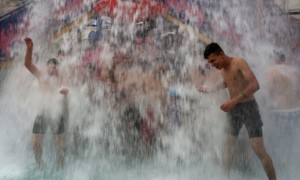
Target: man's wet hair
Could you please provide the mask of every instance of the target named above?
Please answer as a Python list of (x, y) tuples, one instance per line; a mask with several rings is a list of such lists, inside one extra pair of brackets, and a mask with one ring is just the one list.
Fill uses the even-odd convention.
[(92, 62), (87, 63), (85, 64), (85, 68), (92, 69), (92, 70), (96, 70), (96, 64)]
[(278, 63), (284, 63), (286, 59), (285, 54), (284, 53), (280, 51), (275, 51), (274, 49), (273, 53), (274, 51), (274, 55), (276, 59), (277, 64)]
[(66, 54), (65, 51), (64, 51), (61, 49), (59, 49), (57, 55), (60, 56), (60, 55), (64, 56)]
[(215, 54), (219, 55), (222, 51), (223, 53), (223, 50), (217, 43), (213, 42), (208, 45), (206, 47), (204, 51), (204, 58), (207, 59), (208, 59), (208, 56), (212, 54)]
[(47, 61), (47, 65), (53, 64), (57, 66), (58, 64), (59, 66), (59, 61), (55, 58), (51, 58)]

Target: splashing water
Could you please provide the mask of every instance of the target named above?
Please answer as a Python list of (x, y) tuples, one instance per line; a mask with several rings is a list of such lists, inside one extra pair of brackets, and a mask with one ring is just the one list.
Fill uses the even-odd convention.
[[(282, 15), (268, 0), (262, 13), (260, 28), (257, 28), (256, 9), (255, 1), (187, 1), (181, 4), (174, 1), (144, 1), (146, 2), (168, 4), (172, 7), (165, 12), (181, 20), (179, 27), (167, 20), (166, 14), (150, 14), (151, 8), (138, 8), (132, 16), (125, 16), (124, 11), (134, 8), (136, 1), (109, 1), (118, 3), (111, 15), (106, 8), (88, 17), (91, 5), (99, 2), (91, 0), (73, 1), (73, 5), (67, 0), (54, 0), (50, 1), (36, 1), (31, 3), (24, 21), (30, 22), (27, 35), (33, 39), (35, 52), (39, 54), (39, 61), (33, 62), (43, 71), (48, 58), (56, 57), (58, 48), (65, 52), (58, 69), (66, 80), (65, 87), (69, 87), (68, 102), (68, 121), (65, 129), (66, 143), (64, 168), (56, 170), (56, 156), (51, 131), (47, 130), (43, 145), (43, 159), (46, 166), (41, 170), (37, 169), (31, 144), (32, 128), (36, 116), (42, 107), (47, 106), (52, 117), (58, 117), (62, 112), (60, 93), (47, 95), (39, 89), (38, 82), (23, 65), (25, 45), (22, 41), (14, 49), (20, 56), (1, 82), (0, 101), (0, 161), (0, 179), (160, 179), (224, 179), (221, 165), (221, 161), (224, 150), (223, 146), (224, 134), (223, 130), (226, 114), (219, 109), (219, 105), (228, 98), (225, 91), (204, 95), (198, 92), (196, 87), (203, 84), (208, 85), (220, 80), (210, 68), (202, 56), (205, 43), (198, 40), (198, 30), (188, 31), (186, 27), (198, 28), (200, 33), (221, 44), (226, 52), (244, 56), (259, 80), (262, 88), (256, 95), (260, 108), (264, 125), (264, 142), (272, 157), (277, 173), (278, 179), (290, 178), (295, 180), (299, 159), (297, 155), (300, 151), (300, 142), (291, 142), (294, 146), (292, 151), (286, 150), (281, 143), (276, 141), (275, 136), (279, 131), (273, 123), (270, 109), (266, 108), (269, 104), (265, 99), (266, 84), (264, 74), (271, 63), (268, 59), (273, 50), (280, 48), (286, 50), (287, 44), (298, 35), (300, 28), (288, 21), (288, 17)], [(248, 145), (247, 135), (242, 131), (237, 144), (234, 163), (230, 179), (266, 179), (263, 168)], [(117, 82), (116, 93), (111, 82), (110, 71), (114, 68)], [(60, 33), (71, 21), (76, 23), (68, 33)], [(86, 71), (87, 64), (92, 71), (99, 77), (94, 77)], [(283, 164), (280, 157), (290, 155), (296, 158), (288, 158)], [(186, 9), (185, 14), (179, 12)], [(145, 14), (152, 18), (143, 17)], [(300, 137), (297, 133), (292, 136)]]

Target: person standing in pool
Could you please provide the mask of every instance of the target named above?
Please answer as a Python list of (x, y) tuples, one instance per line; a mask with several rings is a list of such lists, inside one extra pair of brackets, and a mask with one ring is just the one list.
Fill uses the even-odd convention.
[(276, 129), (276, 131), (272, 132), (273, 143), (270, 143), (273, 145), (272, 150), (275, 153), (282, 171), (287, 173), (285, 177), (291, 174), (292, 167), (299, 163), (300, 158), (296, 155), (300, 150), (299, 140), (300, 136), (299, 128), (300, 128), (300, 69), (286, 62), (285, 54), (283, 52), (275, 51), (272, 58), (275, 64), (268, 68), (265, 75), (266, 79), (267, 89), (268, 94), (267, 98), (269, 99), (268, 103), (270, 103), (271, 109), (271, 120), (273, 128), (271, 129)]
[(221, 71), (223, 82), (212, 88), (201, 87), (197, 90), (206, 93), (226, 88), (229, 90), (230, 99), (223, 103), (220, 107), (222, 111), (227, 112), (229, 116), (228, 123), (226, 130), (228, 134), (226, 137), (226, 144), (224, 164), (227, 175), (229, 176), (231, 166), (233, 161), (234, 145), (237, 137), (243, 124), (245, 124), (250, 140), (251, 147), (260, 160), (269, 179), (274, 180), (276, 179), (276, 175), (272, 160), (265, 148), (263, 140), (262, 125), (263, 125), (257, 104), (253, 94), (259, 89), (259, 85), (257, 79), (245, 60), (239, 57), (231, 57), (225, 54), (221, 47), (216, 43), (211, 43), (204, 49), (204, 57), (212, 66)]
[(33, 127), (32, 136), (33, 149), (35, 157), (36, 162), (41, 169), (43, 163), (42, 158), (42, 154), (43, 148), (42, 148), (44, 136), (48, 127), (49, 125), (53, 134), (53, 139), (56, 151), (57, 164), (57, 168), (62, 168), (64, 164), (64, 148), (65, 139), (64, 135), (68, 111), (68, 104), (67, 99), (68, 89), (62, 87), (62, 79), (58, 71), (57, 67), (59, 63), (58, 59), (52, 58), (47, 61), (47, 73), (44, 73), (37, 68), (32, 62), (33, 42), (29, 37), (24, 39), (27, 48), (26, 50), (25, 61), (24, 65), (30, 72), (33, 75), (38, 79), (39, 85), (43, 98), (40, 105), (39, 113), (36, 117)]

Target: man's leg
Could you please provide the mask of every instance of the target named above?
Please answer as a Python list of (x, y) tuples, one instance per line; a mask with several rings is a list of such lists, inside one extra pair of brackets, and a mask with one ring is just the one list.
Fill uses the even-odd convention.
[(39, 168), (41, 168), (43, 164), (42, 159), (42, 153), (43, 149), (42, 148), (44, 136), (44, 134), (34, 134), (33, 132), (32, 137), (32, 144), (35, 157), (36, 163), (38, 164)]
[(268, 153), (267, 153), (263, 142), (263, 138), (261, 137), (257, 137), (255, 138), (251, 138), (250, 141), (252, 148), (260, 160), (269, 179), (270, 180), (276, 180), (276, 176), (275, 171), (272, 160)]
[(228, 135), (230, 134), (226, 135), (225, 145), (225, 149), (224, 162), (223, 162), (226, 175), (227, 175), (228, 178), (230, 174), (231, 165), (232, 167), (233, 158), (234, 148), (236, 137), (232, 135)]
[(75, 158), (77, 158), (79, 153), (78, 151), (80, 150), (78, 149), (79, 143), (79, 128), (77, 125), (73, 130), (73, 154)]
[(65, 152), (64, 147), (65, 149), (65, 135), (63, 134), (55, 134), (54, 136), (53, 134), (53, 139), (55, 146), (56, 151), (57, 167), (59, 169), (63, 167), (64, 165), (64, 160)]

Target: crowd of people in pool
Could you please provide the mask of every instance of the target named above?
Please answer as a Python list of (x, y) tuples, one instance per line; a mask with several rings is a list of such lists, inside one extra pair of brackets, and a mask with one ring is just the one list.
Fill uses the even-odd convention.
[[(37, 77), (41, 84), (41, 91), (53, 91), (53, 89), (60, 87), (65, 87), (60, 92), (63, 97), (60, 114), (56, 119), (52, 119), (48, 109), (50, 106), (42, 107), (40, 113), (36, 118), (33, 130), (33, 146), (38, 164), (41, 164), (41, 157), (43, 137), (49, 124), (55, 136), (61, 137), (57, 142), (63, 144), (65, 140), (62, 136), (66, 130), (71, 128), (73, 133), (74, 150), (74, 154), (78, 154), (80, 141), (89, 141), (82, 136), (99, 120), (108, 118), (106, 117), (98, 117), (99, 119), (88, 120), (97, 110), (118, 114), (118, 118), (113, 115), (104, 114), (100, 115), (119, 119), (120, 127), (119, 136), (122, 136), (122, 141), (124, 148), (122, 151), (127, 151), (129, 147), (135, 147), (132, 152), (145, 155), (151, 153), (152, 144), (157, 143), (157, 135), (164, 132), (168, 134), (173, 133), (182, 123), (183, 113), (180, 106), (181, 93), (177, 86), (180, 82), (203, 81), (205, 73), (209, 71), (209, 66), (204, 61), (197, 67), (190, 67), (191, 72), (187, 70), (183, 71), (179, 59), (175, 55), (176, 50), (174, 46), (175, 34), (165, 34), (164, 49), (168, 53), (162, 54), (162, 50), (159, 50), (151, 36), (143, 37), (137, 37), (135, 40), (135, 49), (128, 52), (122, 52), (123, 47), (118, 47), (117, 43), (90, 42), (91, 46), (82, 57), (79, 61), (70, 63), (73, 56), (59, 49), (57, 58), (52, 58), (47, 61), (48, 73), (43, 73), (36, 67), (32, 61), (33, 43), (30, 38), (25, 39), (27, 47), (27, 53), (25, 59), (25, 65), (30, 72)], [(81, 101), (77, 106), (68, 98), (69, 90), (73, 96), (76, 94)], [(124, 42), (120, 42), (121, 46), (126, 46)], [(48, 122), (57, 122), (53, 123), (48, 124)], [(61, 166), (64, 162), (60, 162)]]
[[(230, 118), (225, 129), (227, 135), (223, 165), (228, 174), (232, 163), (233, 149), (235, 141), (242, 126), (245, 125), (250, 139), (251, 146), (261, 161), (269, 179), (276, 179), (275, 172), (272, 161), (264, 146), (261, 119), (258, 106), (253, 95), (259, 88), (258, 81), (246, 61), (242, 58), (228, 56), (217, 43), (211, 43), (201, 52), (202, 46), (196, 42), (186, 40), (186, 32), (179, 30), (163, 34), (162, 41), (157, 42), (155, 34), (154, 21), (149, 20), (147, 31), (138, 32), (133, 44), (128, 36), (124, 35), (110, 39), (109, 42), (96, 42), (91, 39), (92, 55), (98, 54), (93, 59), (90, 55), (84, 56), (74, 63), (70, 63), (73, 54), (59, 51), (57, 58), (52, 58), (47, 61), (47, 72), (43, 72), (32, 62), (33, 48), (33, 41), (29, 38), (25, 39), (26, 47), (25, 66), (39, 81), (41, 91), (46, 98), (34, 122), (32, 134), (33, 146), (36, 161), (39, 166), (43, 166), (42, 156), (44, 135), (49, 125), (53, 134), (57, 155), (57, 164), (59, 168), (64, 166), (65, 149), (66, 141), (71, 141), (74, 156), (82, 156), (92, 146), (100, 146), (109, 149), (112, 143), (110, 136), (114, 133), (120, 140), (121, 148), (120, 153), (135, 156), (150, 156), (161, 143), (160, 137), (164, 135), (172, 135), (183, 125), (189, 117), (189, 113), (183, 110), (182, 104), (183, 100), (188, 101), (192, 104), (195, 99), (182, 96), (177, 84), (192, 87), (197, 87), (200, 92), (207, 93), (226, 88), (228, 89), (230, 98), (221, 105), (220, 109), (228, 114)], [(293, 122), (291, 126), (296, 125), (300, 99), (299, 86), (299, 69), (284, 65), (284, 54), (276, 52), (274, 57), (281, 59), (275, 63), (279, 63), (267, 71), (267, 79), (269, 90), (268, 94), (272, 99), (272, 108), (275, 114), (280, 113), (280, 119), (293, 118), (289, 123)], [(114, 127), (109, 126), (109, 123), (101, 123), (104, 127), (99, 138), (91, 138), (89, 133), (99, 125), (99, 121), (115, 122)], [(197, 65), (188, 65), (188, 58), (199, 61)], [(216, 83), (210, 87), (204, 87), (203, 83), (208, 81)], [(66, 138), (66, 132), (72, 132), (72, 138)], [(52, 98), (59, 95), (55, 103)], [(293, 136), (298, 137), (297, 132), (293, 132)], [(53, 106), (57, 107), (54, 114)], [(278, 121), (278, 127), (283, 123)]]

